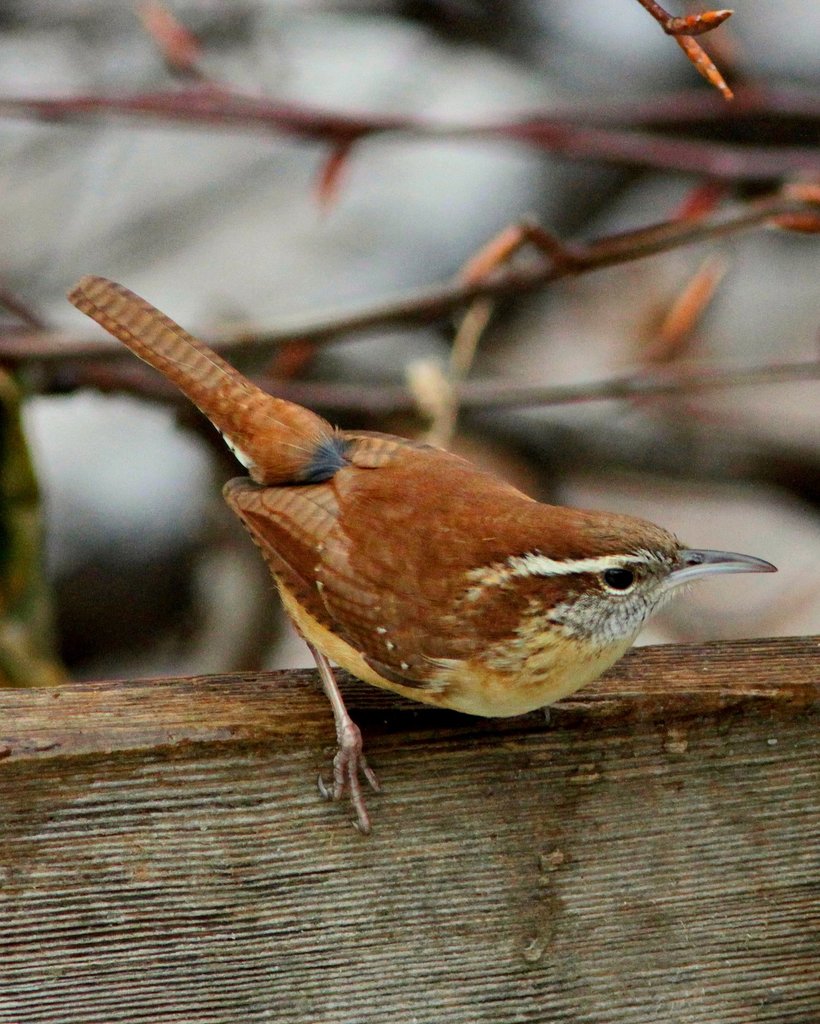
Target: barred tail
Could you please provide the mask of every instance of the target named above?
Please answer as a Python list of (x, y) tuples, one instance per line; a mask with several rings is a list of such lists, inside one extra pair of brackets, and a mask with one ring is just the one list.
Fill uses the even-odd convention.
[(328, 422), (307, 409), (262, 391), (213, 351), (149, 303), (121, 285), (97, 276), (84, 276), (68, 294), (69, 300), (171, 381), (208, 417), (258, 484), (278, 484), (316, 481), (330, 477), (343, 463), (343, 442)]

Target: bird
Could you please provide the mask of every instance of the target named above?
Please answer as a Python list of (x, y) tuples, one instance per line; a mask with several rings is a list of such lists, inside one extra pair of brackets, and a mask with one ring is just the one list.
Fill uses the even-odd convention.
[(312, 653), (333, 712), (337, 739), (331, 782), (318, 778), (323, 797), (338, 800), (348, 793), (360, 832), (372, 829), (362, 782), (379, 791), (379, 783), (364, 754), (361, 732), (349, 714), (334, 675), (334, 664), (361, 680), (419, 702), (483, 717), (516, 716), (547, 706), (597, 678), (627, 652), (646, 620), (687, 583), (718, 574), (777, 571), (769, 561), (739, 553), (685, 547), (669, 530), (630, 515), (544, 504), (454, 453), (402, 436), (336, 428), (318, 414), (260, 389), (204, 343), (128, 288), (91, 274), (82, 278), (68, 293), (69, 300), (170, 381), (211, 421), (248, 474), (225, 483), (224, 498), (262, 552), (286, 611)]

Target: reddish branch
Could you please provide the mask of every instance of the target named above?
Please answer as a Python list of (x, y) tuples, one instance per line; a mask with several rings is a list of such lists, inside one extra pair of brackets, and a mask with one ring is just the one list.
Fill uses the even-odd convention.
[(820, 120), (820, 94), (815, 90), (805, 88), (746, 85), (738, 88), (732, 105), (726, 105), (718, 96), (695, 89), (685, 89), (674, 93), (638, 101), (603, 103), (593, 108), (564, 112), (553, 116), (566, 116), (573, 122), (606, 126), (663, 128), (664, 130), (690, 128), (701, 130), (713, 125), (723, 128), (734, 125), (748, 126), (756, 121), (798, 122), (803, 125), (808, 145), (816, 146), (818, 137), (817, 125)]
[[(465, 381), (458, 387), (458, 405), (463, 410), (492, 410), (577, 404), (600, 401), (645, 399), (650, 397), (683, 395), (712, 390), (820, 379), (820, 360), (739, 367), (654, 368), (606, 380), (579, 384), (550, 386), (520, 384), (501, 381)], [(257, 383), (274, 394), (314, 409), (364, 416), (382, 416), (416, 411), (418, 406), (417, 398), (409, 388), (399, 385), (364, 386), (340, 382), (294, 381), (268, 377), (255, 377)], [(187, 404), (174, 387), (143, 365), (75, 364), (45, 371), (38, 383), (40, 393), (64, 393), (89, 388), (105, 393), (126, 394), (171, 406), (187, 408)]]
[(21, 299), (4, 288), (0, 288), (0, 306), (17, 318), (19, 322), (27, 327), (36, 331), (44, 331), (46, 327), (45, 321), (30, 307)]
[[(498, 267), (481, 278), (467, 281), (461, 279), (420, 289), (359, 310), (334, 312), (268, 331), (241, 332), (213, 344), (221, 353), (264, 355), (282, 345), (296, 341), (325, 342), (390, 326), (432, 323), (466, 307), (476, 298), (492, 298), (529, 293), (561, 279), (636, 260), (686, 245), (721, 238), (751, 227), (797, 216), (810, 219), (820, 230), (820, 189), (810, 186), (793, 186), (788, 189), (729, 214), (721, 213), (699, 220), (675, 220), (606, 237), (584, 245), (567, 245), (552, 237), (548, 242), (549, 256), (541, 252), (535, 258)], [(30, 364), (76, 359), (123, 358), (127, 351), (100, 338), (77, 339), (46, 332), (24, 334), (20, 332), (0, 338), (0, 361), (8, 365)]]
[[(639, 131), (630, 126), (614, 127), (618, 112), (594, 111), (570, 114), (526, 116), (494, 124), (443, 124), (407, 117), (382, 117), (337, 113), (233, 93), (211, 86), (174, 92), (144, 93), (127, 96), (82, 96), (51, 98), (0, 98), (0, 116), (32, 117), (54, 122), (116, 116), (158, 120), (166, 123), (226, 128), (237, 131), (271, 131), (325, 143), (334, 154), (347, 153), (359, 141), (388, 133), (435, 139), (484, 138), (515, 141), (571, 159), (599, 161), (680, 171), (730, 180), (780, 179), (795, 174), (820, 174), (820, 156), (814, 146), (739, 145), (694, 138), (674, 138), (659, 131)], [(761, 116), (777, 113), (759, 94), (750, 94), (744, 113), (751, 107)], [(647, 124), (651, 119), (644, 108), (636, 124)], [(816, 121), (817, 112), (809, 102), (808, 116)], [(706, 104), (704, 117), (718, 117)]]

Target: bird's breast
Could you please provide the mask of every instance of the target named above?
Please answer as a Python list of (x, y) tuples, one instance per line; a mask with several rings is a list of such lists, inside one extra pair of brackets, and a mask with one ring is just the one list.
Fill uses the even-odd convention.
[(632, 638), (604, 647), (594, 646), (560, 632), (542, 631), (536, 636), (517, 636), (504, 642), (490, 645), (469, 659), (443, 659), (430, 661), (430, 676), (422, 682), (405, 686), (381, 676), (352, 645), (317, 621), (279, 581), (279, 590), (286, 610), (304, 637), (331, 660), (359, 679), (417, 701), (483, 717), (508, 717), (526, 713), (555, 702), (596, 678), (621, 657), (632, 643)]
[(631, 639), (602, 647), (556, 632), (541, 635), (536, 643), (521, 642), (520, 638), (488, 647), (473, 659), (454, 665), (451, 672), (447, 706), (473, 714), (489, 717), (506, 717), (526, 713), (553, 703), (570, 694), (602, 674), (624, 654), (631, 644)]

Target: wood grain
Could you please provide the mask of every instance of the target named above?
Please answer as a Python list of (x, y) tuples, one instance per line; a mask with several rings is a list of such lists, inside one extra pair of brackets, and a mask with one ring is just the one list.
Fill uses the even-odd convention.
[(109, 1024), (138, 1021), (452, 1024), (535, 1022), (565, 1024), (814, 1024), (820, 1017), (820, 775), (815, 734), (820, 683), (820, 637), (636, 650), (601, 682), (543, 714), (496, 722), (443, 713), (364, 688), (348, 688), (386, 792), (371, 800), (375, 834), (363, 839), (350, 825), (348, 807), (322, 804), (312, 783), (332, 747), (334, 727), (312, 672), (69, 685), (58, 690), (0, 691), (0, 958), (0, 1024)]

